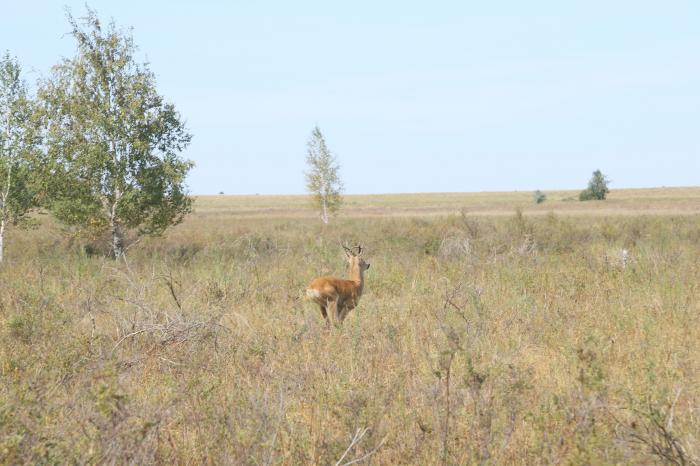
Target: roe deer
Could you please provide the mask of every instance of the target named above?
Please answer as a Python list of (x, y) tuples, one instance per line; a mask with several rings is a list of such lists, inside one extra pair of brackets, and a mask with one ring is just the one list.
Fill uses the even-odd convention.
[(343, 279), (329, 276), (315, 278), (309, 285), (306, 291), (307, 297), (319, 305), (322, 314), (327, 323), (334, 321), (342, 323), (349, 312), (356, 307), (363, 292), (364, 280), (364, 272), (371, 266), (361, 257), (362, 247), (358, 244), (356, 253), (344, 245), (346, 259), (350, 265), (350, 279)]

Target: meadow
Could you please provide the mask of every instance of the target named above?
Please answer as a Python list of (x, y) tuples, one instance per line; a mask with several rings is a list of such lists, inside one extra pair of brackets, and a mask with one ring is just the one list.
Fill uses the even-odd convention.
[[(106, 239), (87, 240), (41, 216), (39, 229), (9, 232), (6, 261), (0, 265), (0, 462), (4, 464), (368, 464), (377, 465), (530, 464), (700, 464), (700, 188), (662, 188), (641, 190), (613, 190), (605, 202), (577, 202), (577, 192), (547, 192), (548, 201), (536, 206), (530, 193), (423, 194), (346, 196), (346, 207), (324, 227), (303, 196), (206, 196), (195, 199), (195, 212), (161, 238), (146, 238), (131, 248), (125, 261), (105, 258)], [(341, 327), (326, 327), (317, 307), (303, 299), (306, 284), (317, 275), (347, 275), (341, 244), (362, 244), (369, 263), (363, 298)]]

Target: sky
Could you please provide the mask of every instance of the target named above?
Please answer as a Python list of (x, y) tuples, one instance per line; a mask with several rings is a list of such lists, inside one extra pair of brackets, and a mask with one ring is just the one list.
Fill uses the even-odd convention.
[[(340, 172), (347, 193), (512, 191), (584, 188), (594, 169), (601, 169), (611, 181), (611, 188), (700, 185), (700, 0), (477, 1), (251, 1), (93, 1), (87, 2), (103, 20), (113, 19), (118, 26), (129, 28), (139, 49), (139, 61), (149, 61), (161, 95), (176, 105), (194, 138), (183, 156), (196, 162), (187, 182), (192, 194), (303, 194), (306, 143), (317, 124), (341, 167)], [(29, 84), (48, 74), (52, 65), (76, 52), (65, 15), (66, 5), (77, 18), (85, 12), (85, 1), (4, 1), (0, 13), (0, 48), (19, 58)]]

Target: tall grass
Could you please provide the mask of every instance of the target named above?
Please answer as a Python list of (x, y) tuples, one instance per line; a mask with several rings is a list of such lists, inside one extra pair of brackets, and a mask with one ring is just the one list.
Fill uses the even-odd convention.
[[(362, 459), (363, 464), (697, 464), (700, 453), (700, 217), (573, 217), (512, 215), (500, 218), (475, 217), (465, 214), (437, 218), (339, 219), (325, 229), (314, 219), (248, 218), (195, 215), (164, 239), (145, 240), (130, 251), (128, 261), (114, 262), (66, 240), (52, 227), (13, 236), (0, 276), (0, 458), (3, 463), (72, 463), (337, 464)], [(326, 328), (316, 307), (302, 298), (305, 285), (318, 274), (345, 274), (340, 242), (363, 243), (369, 263), (365, 294), (342, 328)]]

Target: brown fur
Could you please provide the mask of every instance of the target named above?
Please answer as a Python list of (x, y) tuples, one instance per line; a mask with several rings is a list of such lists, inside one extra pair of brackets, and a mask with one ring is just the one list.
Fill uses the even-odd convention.
[(342, 322), (350, 311), (356, 307), (362, 294), (364, 285), (364, 272), (371, 265), (363, 260), (361, 256), (361, 247), (358, 246), (358, 255), (346, 248), (346, 258), (350, 266), (350, 279), (344, 279), (328, 276), (315, 278), (309, 285), (306, 291), (309, 298), (319, 305), (322, 314), (329, 324), (331, 321)]

